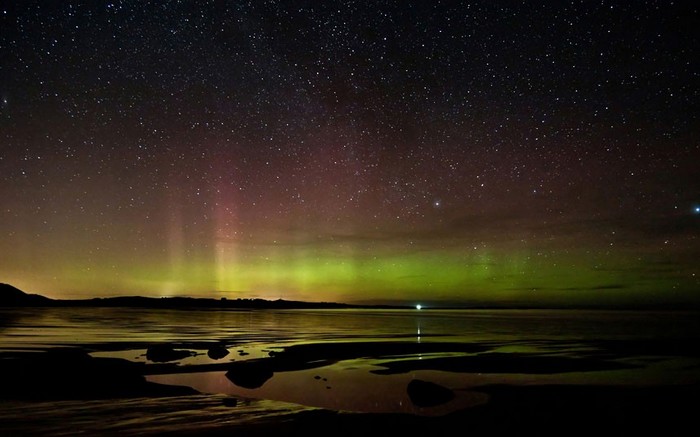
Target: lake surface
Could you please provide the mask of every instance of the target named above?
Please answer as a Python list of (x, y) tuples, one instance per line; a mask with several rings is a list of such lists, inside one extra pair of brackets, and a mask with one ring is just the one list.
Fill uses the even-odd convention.
[(0, 308), (0, 348), (27, 348), (63, 345), (117, 345), (121, 343), (143, 343), (201, 341), (225, 341), (234, 344), (291, 343), (376, 338), (407, 338), (415, 341), (438, 340), (444, 337), (469, 342), (489, 341), (584, 340), (620, 339), (683, 339), (700, 334), (700, 323), (697, 312), (564, 310), (370, 310), (362, 309), (314, 310), (234, 310), (107, 308)]
[[(48, 308), (40, 309), (0, 309), (0, 352), (26, 352), (68, 346), (81, 348), (94, 357), (114, 357), (145, 364), (147, 380), (163, 384), (189, 386), (203, 394), (185, 404), (202, 406), (203, 417), (233, 420), (230, 411), (219, 411), (221, 398), (251, 399), (250, 410), (239, 408), (248, 418), (274, 411), (311, 407), (365, 413), (402, 413), (421, 416), (438, 416), (489, 402), (489, 395), (479, 388), (496, 385), (558, 385), (655, 386), (700, 383), (700, 357), (697, 346), (700, 335), (700, 317), (694, 312), (595, 311), (559, 310), (181, 310), (121, 308)], [(68, 414), (76, 407), (81, 424), (105, 422), (119, 431), (145, 426), (144, 420), (135, 420), (133, 411), (156, 405), (167, 405), (168, 426), (182, 426), (175, 405), (183, 400), (158, 400), (122, 401), (121, 417), (113, 403), (93, 401), (90, 420), (78, 404), (6, 403), (0, 420), (19, 428), (16, 409), (41, 408), (42, 417)], [(437, 405), (423, 405), (407, 392), (407, 385), (416, 379), (448, 388), (455, 396)], [(254, 383), (235, 383), (235, 368), (246, 362), (270, 370), (269, 375)], [(153, 359), (148, 350), (162, 344), (185, 355), (175, 359)], [(61, 434), (58, 422), (66, 422), (66, 416), (39, 430)], [(148, 421), (153, 430), (163, 430), (153, 414)], [(228, 351), (226, 357), (212, 356), (212, 348)], [(102, 420), (109, 414), (111, 422)]]

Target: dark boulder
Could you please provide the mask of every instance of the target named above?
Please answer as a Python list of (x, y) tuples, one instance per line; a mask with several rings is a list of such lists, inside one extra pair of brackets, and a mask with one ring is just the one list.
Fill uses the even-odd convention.
[(236, 398), (228, 397), (230, 398), (225, 398), (222, 400), (222, 404), (225, 406), (230, 407), (235, 407), (238, 405), (238, 401)]
[(430, 407), (446, 403), (454, 398), (454, 394), (452, 390), (431, 382), (415, 379), (407, 385), (407, 391), (410, 398), (414, 405), (421, 407)]
[(223, 358), (229, 354), (229, 351), (224, 347), (220, 345), (216, 346), (214, 346), (208, 349), (207, 354), (209, 358), (216, 360), (222, 359)]
[(226, 376), (232, 383), (240, 387), (251, 389), (255, 389), (260, 387), (273, 376), (273, 372), (269, 365), (263, 362), (245, 361), (234, 363), (230, 366)]

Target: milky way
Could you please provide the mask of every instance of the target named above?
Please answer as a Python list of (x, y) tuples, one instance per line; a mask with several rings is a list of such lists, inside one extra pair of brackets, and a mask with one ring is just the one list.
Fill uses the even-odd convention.
[(123, 294), (282, 298), (316, 301), (547, 305), (655, 305), (700, 303), (700, 214), (698, 91), (698, 7), (692, 2), (639, 1), (501, 2), (376, 1), (82, 2), (22, 1), (4, 5), (0, 13), (0, 214), (0, 281), (57, 298)]

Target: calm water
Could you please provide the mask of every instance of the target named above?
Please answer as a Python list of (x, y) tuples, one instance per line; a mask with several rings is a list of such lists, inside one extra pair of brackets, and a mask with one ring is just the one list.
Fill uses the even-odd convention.
[(587, 311), (581, 310), (323, 310), (253, 310), (249, 311), (219, 310), (169, 310), (102, 308), (0, 309), (0, 349), (28, 348), (63, 345), (92, 345), (96, 347), (113, 347), (125, 343), (224, 341), (233, 344), (280, 344), (368, 339), (408, 338), (418, 341), (438, 341), (447, 337), (452, 341), (478, 342), (485, 341), (522, 342), (542, 340), (563, 341), (616, 339), (654, 340), (662, 339), (681, 340), (700, 336), (700, 321), (696, 312)]
[[(284, 402), (303, 407), (317, 407), (360, 412), (397, 412), (421, 415), (437, 415), (489, 401), (477, 388), (491, 384), (578, 384), (649, 385), (700, 383), (700, 360), (696, 345), (700, 335), (700, 319), (697, 313), (547, 310), (256, 310), (250, 311), (51, 308), (47, 309), (0, 309), (0, 351), (23, 351), (60, 346), (80, 346), (96, 357), (116, 357), (152, 365), (145, 352), (154, 344), (171, 344), (175, 349), (191, 351), (191, 356), (175, 361), (175, 370), (154, 372), (146, 378), (159, 383), (191, 386), (205, 395), (187, 405), (202, 404), (202, 413), (211, 418), (227, 414), (212, 410), (211, 400), (223, 396), (251, 399), (259, 414), (279, 408), (263, 402)], [(238, 386), (226, 377), (226, 364), (265, 359), (292, 346), (306, 347), (314, 356), (300, 366), (283, 369), (255, 389)], [(423, 379), (450, 388), (456, 395), (452, 401), (435, 407), (417, 407), (406, 393), (406, 385), (413, 379)], [(91, 408), (94, 423), (106, 423), (100, 416), (109, 414), (115, 429), (124, 429), (125, 423), (144, 425), (126, 413), (137, 408), (134, 400), (121, 402), (124, 418), (113, 411), (116, 403), (94, 403)], [(230, 354), (217, 360), (209, 357), (206, 351), (214, 344), (225, 347)], [(313, 345), (344, 343), (339, 349), (349, 353), (328, 352)], [(7, 421), (16, 407), (26, 411), (27, 405), (7, 404), (3, 416)], [(587, 368), (591, 361), (616, 364), (621, 368)], [(405, 352), (374, 347), (378, 343), (405, 346)], [(522, 368), (499, 364), (505, 357), (524, 363)], [(169, 423), (178, 426), (171, 413), (177, 400), (156, 401), (169, 403)], [(66, 402), (56, 409), (67, 415), (73, 404)], [(52, 408), (37, 404), (44, 416), (51, 415)], [(459, 345), (477, 345), (479, 350), (460, 350)], [(79, 419), (83, 424), (92, 422), (84, 417), (85, 411), (80, 409)], [(484, 360), (500, 359), (493, 368)], [(61, 432), (51, 426), (41, 431)], [(438, 346), (423, 350), (424, 344)], [(152, 406), (156, 400), (142, 400)]]

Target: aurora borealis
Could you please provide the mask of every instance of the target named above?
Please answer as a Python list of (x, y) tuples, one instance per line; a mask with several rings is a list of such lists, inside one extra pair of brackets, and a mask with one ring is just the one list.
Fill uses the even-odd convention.
[(691, 2), (332, 1), (82, 2), (24, 1), (3, 3), (0, 24), (0, 281), (56, 299), (127, 295), (286, 299), (314, 301), (522, 305), (683, 305), (700, 303), (700, 186), (698, 6)]

